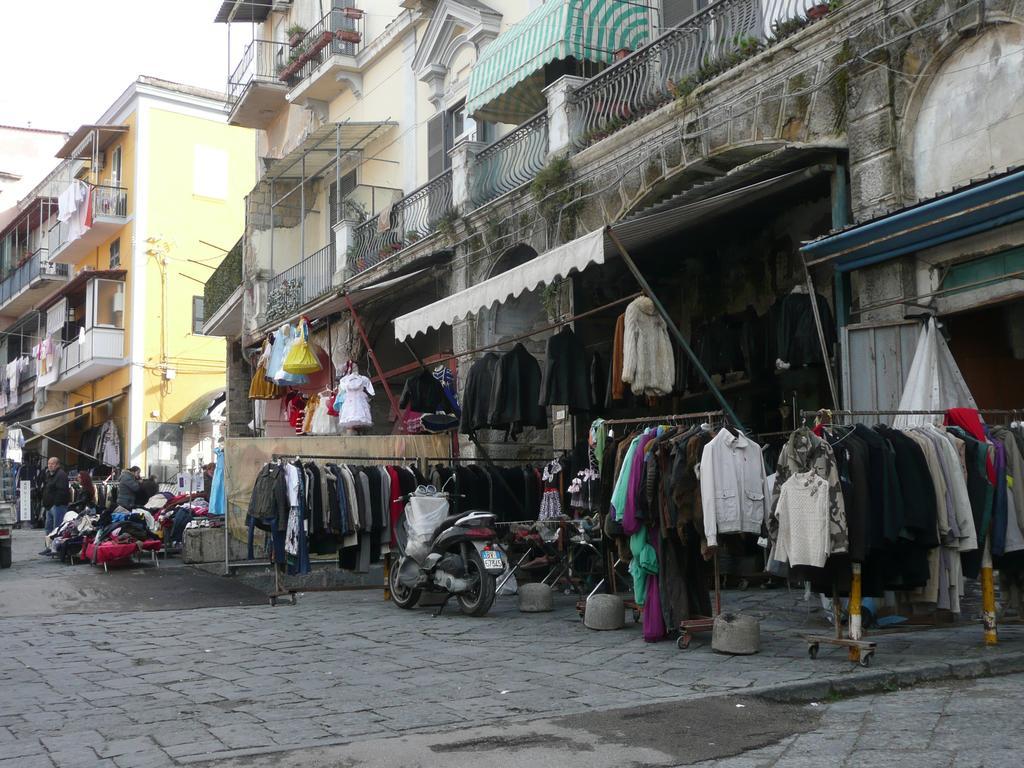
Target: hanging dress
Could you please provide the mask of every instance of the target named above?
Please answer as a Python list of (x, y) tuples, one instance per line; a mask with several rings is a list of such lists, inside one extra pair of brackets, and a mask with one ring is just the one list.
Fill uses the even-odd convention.
[(283, 394), (283, 390), (268, 377), (268, 367), (272, 346), (269, 342), (264, 342), (264, 346), (249, 388), (249, 398), (256, 400), (274, 400), (280, 398)]
[(279, 385), (296, 386), (308, 383), (308, 376), (300, 374), (291, 374), (283, 370), (283, 364), (288, 352), (297, 339), (292, 326), (286, 323), (280, 328), (276, 334), (267, 369), (274, 382)]
[(309, 432), (315, 435), (333, 435), (338, 433), (337, 426), (337, 420), (329, 413), (333, 398), (327, 395), (322, 395), (319, 399), (311, 421)]
[(211, 486), (208, 513), (211, 515), (225, 515), (226, 509), (224, 467), (224, 450), (220, 447), (214, 448), (215, 464), (215, 470)]
[(369, 397), (375, 395), (371, 380), (361, 374), (354, 373), (344, 376), (339, 383), (339, 395), (344, 391), (344, 400), (339, 411), (339, 425), (345, 429), (372, 427), (372, 418), (369, 403)]

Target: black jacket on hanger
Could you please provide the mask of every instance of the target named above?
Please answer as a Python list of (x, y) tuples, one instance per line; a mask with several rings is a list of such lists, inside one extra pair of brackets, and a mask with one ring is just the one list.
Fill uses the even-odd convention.
[(489, 352), (471, 365), (466, 381), (462, 404), (460, 431), (467, 434), (490, 427), (489, 417), (491, 406), (491, 394), (500, 358), (496, 353)]
[(435, 379), (431, 371), (425, 368), (417, 374), (406, 381), (404, 387), (399, 404), (400, 409), (408, 407), (415, 411), (422, 413), (451, 412), (451, 406), (439, 381)]
[(491, 399), (492, 407), (488, 419), (492, 427), (506, 429), (513, 438), (528, 426), (542, 429), (547, 427), (547, 416), (545, 408), (540, 405), (541, 375), (540, 365), (521, 343), (517, 343), (512, 350), (501, 356), (493, 384)]
[(547, 342), (542, 404), (546, 406), (557, 405), (566, 405), (573, 414), (586, 412), (590, 410), (593, 404), (591, 398), (590, 373), (583, 344), (571, 328), (565, 326), (560, 332), (548, 338)]

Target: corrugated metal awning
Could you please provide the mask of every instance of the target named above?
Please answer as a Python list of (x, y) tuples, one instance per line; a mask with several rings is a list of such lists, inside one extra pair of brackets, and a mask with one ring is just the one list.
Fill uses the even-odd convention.
[(79, 127), (64, 144), (55, 156), (62, 159), (88, 159), (89, 155), (75, 155), (76, 151), (91, 133), (95, 132), (99, 151), (105, 150), (116, 139), (129, 130), (127, 125), (97, 125), (87, 124)]
[(1000, 176), (942, 196), (807, 244), (801, 249), (809, 265), (835, 260), (838, 271), (849, 271), (1003, 226), (1024, 219), (1024, 170), (1015, 170)]
[(646, 5), (618, 0), (546, 0), (520, 21), (502, 33), (484, 48), (470, 74), (468, 86), (467, 113), (476, 119), (519, 124), (547, 107), (543, 94), (545, 65), (558, 60), (574, 59), (581, 61), (608, 63), (613, 61), (615, 51), (624, 48), (636, 50), (650, 39), (649, 13)]
[(268, 17), (272, 4), (271, 0), (222, 0), (221, 5), (215, 18), (214, 23), (262, 22)]

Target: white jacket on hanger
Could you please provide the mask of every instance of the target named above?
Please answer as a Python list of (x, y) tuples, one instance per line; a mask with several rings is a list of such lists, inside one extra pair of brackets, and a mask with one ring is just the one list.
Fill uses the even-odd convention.
[(740, 433), (735, 436), (726, 429), (721, 429), (715, 437), (704, 447), (700, 467), (700, 480), (705, 532), (708, 546), (716, 546), (718, 533), (744, 533), (759, 534), (768, 508), (767, 480), (760, 446)]
[(675, 377), (674, 350), (666, 328), (666, 323), (657, 311), (652, 300), (645, 296), (640, 296), (626, 307), (623, 346), (623, 358), (622, 381), (630, 385), (634, 394), (658, 396), (669, 394), (673, 389)]

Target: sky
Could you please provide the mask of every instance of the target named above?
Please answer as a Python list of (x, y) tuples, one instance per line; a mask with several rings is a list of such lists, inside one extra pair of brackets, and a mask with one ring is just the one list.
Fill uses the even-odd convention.
[[(227, 25), (212, 23), (221, 0), (0, 0), (0, 29), (4, 29), (0, 55), (0, 124), (70, 131), (82, 124), (94, 122), (139, 75), (148, 75), (224, 91), (229, 64)], [(233, 67), (253, 33), (249, 24), (234, 24), (231, 31), (232, 50), (230, 60)]]

